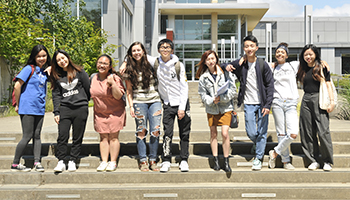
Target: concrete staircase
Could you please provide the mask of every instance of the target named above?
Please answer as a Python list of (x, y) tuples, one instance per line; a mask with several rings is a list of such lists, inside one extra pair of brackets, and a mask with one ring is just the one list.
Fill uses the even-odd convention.
[[(240, 124), (238, 129), (230, 129), (231, 147), (230, 165), (234, 172), (228, 174), (222, 171), (217, 172), (210, 169), (213, 165), (209, 141), (210, 135), (204, 109), (193, 95), (198, 88), (190, 83), (191, 103), (192, 131), (190, 137), (190, 156), (189, 160), (190, 172), (182, 173), (178, 170), (179, 150), (177, 124), (172, 148), (174, 154), (171, 171), (167, 173), (151, 172), (139, 172), (138, 167), (137, 152), (134, 133), (135, 124), (128, 113), (127, 125), (120, 134), (121, 148), (117, 170), (113, 172), (95, 172), (100, 160), (99, 153), (99, 138), (97, 133), (93, 131), (93, 114), (91, 108), (77, 172), (64, 172), (56, 175), (53, 170), (57, 163), (54, 153), (56, 148), (57, 128), (53, 122), (51, 113), (46, 113), (42, 135), (42, 163), (46, 171), (42, 173), (33, 171), (28, 173), (11, 172), (9, 168), (12, 162), (16, 146), (22, 135), (20, 128), (10, 122), (5, 122), (16, 131), (7, 131), (11, 129), (3, 125), (5, 131), (0, 132), (0, 199), (350, 199), (350, 122), (338, 121), (331, 121), (331, 130), (334, 148), (334, 169), (330, 172), (324, 172), (323, 170), (309, 171), (304, 167), (308, 165), (305, 161), (301, 150), (300, 139), (295, 140), (291, 146), (292, 162), (297, 169), (293, 171), (287, 171), (282, 168), (281, 160), (277, 159), (277, 169), (268, 169), (267, 165), (268, 157), (268, 151), (277, 145), (277, 138), (274, 128), (274, 123), (272, 115), (270, 115), (268, 137), (262, 171), (251, 171), (251, 162), (253, 158), (251, 153), (252, 144), (246, 136), (244, 129), (244, 119), (243, 112), (238, 112)], [(21, 162), (28, 167), (33, 167), (32, 145), (30, 143)], [(159, 155), (162, 149), (159, 145)], [(222, 157), (219, 162), (223, 163)]]

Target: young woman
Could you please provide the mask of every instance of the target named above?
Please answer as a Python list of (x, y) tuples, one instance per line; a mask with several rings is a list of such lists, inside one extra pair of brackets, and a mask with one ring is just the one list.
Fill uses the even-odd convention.
[[(154, 171), (160, 171), (156, 164), (158, 147), (159, 143), (160, 127), (162, 112), (160, 96), (157, 91), (157, 79), (153, 69), (147, 59), (146, 51), (142, 43), (138, 42), (134, 42), (128, 49), (126, 57), (127, 61), (126, 66), (126, 70), (123, 76), (126, 81), (127, 93), (127, 97), (130, 108), (130, 115), (135, 118), (136, 128), (136, 139), (140, 162), (140, 171), (149, 171), (149, 168)], [(147, 162), (146, 149), (146, 138), (148, 131), (151, 135), (149, 145), (150, 154), (149, 155), (149, 166)], [(149, 123), (149, 130), (147, 127), (147, 120)]]
[[(198, 92), (206, 108), (206, 111), (211, 134), (210, 143), (211, 148), (214, 159), (214, 170), (220, 170), (218, 155), (217, 126), (221, 126), (222, 141), (222, 145), (224, 157), (224, 166), (223, 168), (225, 172), (231, 172), (229, 161), (230, 141), (228, 132), (231, 119), (231, 113), (234, 108), (232, 101), (233, 98), (236, 93), (235, 79), (232, 73), (226, 72), (225, 74), (220, 67), (217, 54), (213, 50), (208, 50), (202, 55), (201, 60), (198, 65), (199, 67), (196, 73), (196, 78), (199, 78)], [(220, 95), (217, 95), (218, 89), (224, 85), (229, 80), (229, 86), (226, 92)]]
[[(98, 73), (92, 76), (90, 90), (91, 96), (94, 102), (94, 130), (100, 134), (100, 152), (102, 161), (97, 169), (98, 172), (105, 171), (115, 171), (116, 167), (116, 162), (120, 151), (119, 132), (125, 125), (126, 121), (125, 106), (125, 102), (122, 97), (125, 92), (124, 86), (120, 77), (116, 75), (116, 71), (114, 70), (112, 60), (110, 56), (105, 54), (98, 57), (97, 64)], [(110, 162), (108, 162), (108, 158), (110, 155)]]
[(35, 45), (32, 50), (26, 65), (16, 77), (17, 80), (14, 88), (16, 101), (17, 103), (15, 109), (20, 116), (22, 126), (23, 136), (16, 148), (14, 159), (11, 167), (12, 171), (31, 171), (31, 169), (26, 167), (19, 162), (29, 141), (33, 138), (34, 165), (34, 169), (43, 173), (44, 169), (40, 162), (41, 148), (41, 141), (40, 137), (45, 111), (45, 102), (47, 83), (48, 76), (44, 70), (47, 68), (51, 61), (48, 51), (44, 45)]
[(277, 63), (272, 63), (272, 68), (274, 79), (274, 98), (272, 104), (272, 112), (274, 117), (277, 136), (278, 138), (278, 145), (274, 149), (269, 151), (270, 158), (269, 159), (269, 168), (275, 168), (275, 164), (277, 155), (281, 155), (283, 165), (285, 169), (290, 170), (294, 170), (294, 166), (290, 162), (289, 147), (298, 134), (298, 121), (297, 110), (298, 98), (299, 98), (296, 80), (296, 75), (298, 71), (299, 65), (299, 61), (286, 62), (289, 53), (288, 44), (284, 43), (280, 43), (276, 48), (275, 57), (277, 59)]
[[(320, 161), (324, 163), (323, 168), (324, 171), (328, 171), (332, 170), (333, 160), (333, 150), (331, 137), (329, 127), (329, 113), (333, 111), (335, 106), (334, 102), (334, 98), (331, 87), (330, 78), (330, 71), (328, 66), (325, 67), (321, 62), (319, 51), (315, 45), (309, 44), (304, 47), (300, 55), (300, 66), (297, 75), (299, 81), (303, 84), (304, 94), (300, 110), (300, 134), (302, 146), (302, 149), (308, 161), (311, 163), (308, 167), (309, 170), (315, 170), (320, 167), (319, 162)], [(325, 77), (331, 103), (326, 111), (319, 108), (319, 94), (320, 80)], [(318, 144), (317, 135), (320, 142), (320, 147)], [(320, 151), (322, 156), (320, 160), (319, 155)], [(324, 76), (320, 74), (322, 69)]]
[(73, 141), (70, 153), (70, 159), (68, 163), (68, 171), (72, 172), (76, 170), (76, 161), (80, 154), (82, 142), (88, 115), (88, 102), (90, 98), (90, 84), (89, 77), (82, 67), (77, 66), (72, 62), (68, 53), (63, 50), (59, 50), (54, 53), (52, 63), (52, 67), (50, 79), (53, 89), (52, 93), (54, 108), (54, 119), (58, 126), (59, 133), (57, 141), (56, 156), (59, 161), (57, 165), (54, 169), (55, 172), (61, 172), (65, 170), (66, 166), (64, 162), (67, 152), (67, 147), (69, 136), (69, 132), (72, 125), (73, 133)]

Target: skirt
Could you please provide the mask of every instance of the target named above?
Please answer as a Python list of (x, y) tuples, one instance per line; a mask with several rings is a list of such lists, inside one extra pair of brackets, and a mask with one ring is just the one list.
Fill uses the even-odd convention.
[(233, 111), (230, 111), (223, 114), (220, 114), (214, 115), (207, 113), (208, 123), (209, 126), (220, 126), (225, 125), (230, 126), (231, 120), (231, 112)]

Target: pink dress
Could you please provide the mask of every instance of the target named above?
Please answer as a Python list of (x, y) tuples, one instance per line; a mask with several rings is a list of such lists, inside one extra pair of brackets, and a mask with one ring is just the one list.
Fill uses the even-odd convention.
[[(94, 125), (95, 131), (101, 134), (108, 133), (115, 133), (123, 129), (126, 123), (125, 101), (122, 98), (118, 100), (113, 97), (112, 93), (112, 89), (107, 84), (107, 79), (101, 81), (97, 73), (96, 75), (92, 77), (90, 90), (91, 96), (94, 102)], [(115, 75), (114, 77), (119, 88), (123, 89), (125, 92), (125, 88), (119, 76)]]

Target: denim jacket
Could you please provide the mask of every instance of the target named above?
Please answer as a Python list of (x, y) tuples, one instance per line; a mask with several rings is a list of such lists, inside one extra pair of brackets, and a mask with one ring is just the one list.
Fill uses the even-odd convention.
[[(206, 113), (213, 114), (213, 115), (222, 114), (226, 113), (226, 112), (234, 110), (233, 101), (232, 101), (237, 92), (236, 93), (235, 79), (234, 74), (226, 72), (225, 74), (220, 67), (217, 66), (217, 73), (216, 82), (208, 70), (205, 71), (200, 77), (199, 81), (198, 92), (204, 105), (206, 109)], [(218, 89), (225, 84), (226, 81), (229, 81), (229, 85), (228, 89), (226, 93), (220, 95), (220, 101), (218, 104), (214, 104), (214, 100)]]

